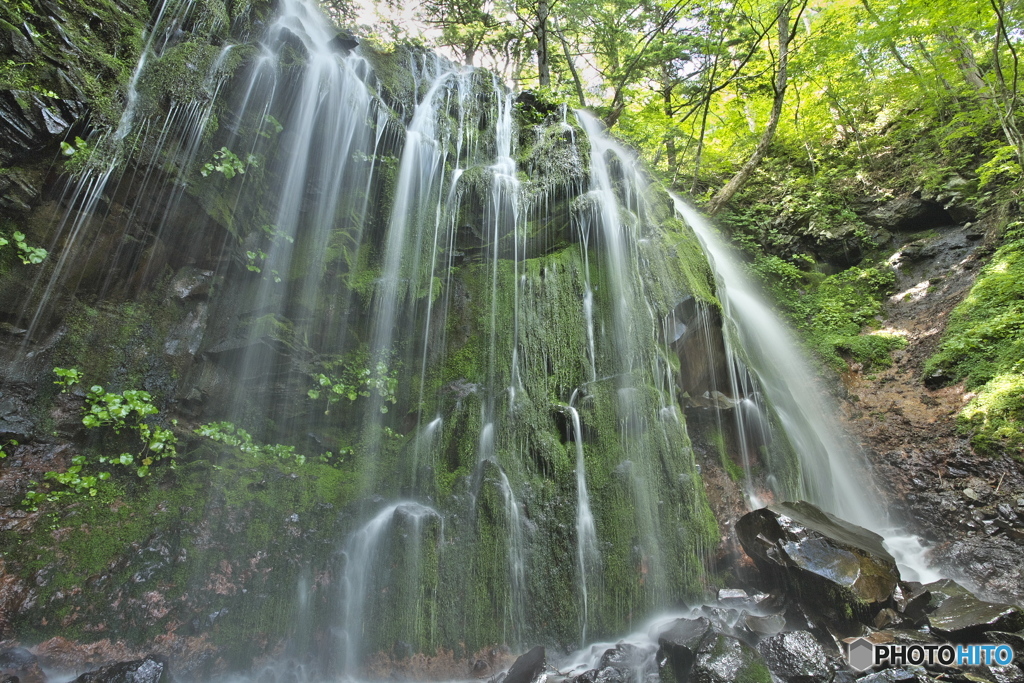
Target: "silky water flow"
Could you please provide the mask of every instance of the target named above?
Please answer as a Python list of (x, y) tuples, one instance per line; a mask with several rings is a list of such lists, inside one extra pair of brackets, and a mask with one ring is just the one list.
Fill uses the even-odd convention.
[[(360, 49), (339, 49), (336, 33), (310, 0), (283, 0), (249, 64), (229, 81), (227, 67), (240, 47), (224, 44), (205, 76), (202, 102), (171, 102), (162, 119), (139, 115), (146, 69), (172, 46), (171, 37), (197, 9), (187, 2), (167, 0), (160, 6), (129, 88), (125, 113), (108, 141), (111, 162), (88, 170), (63, 200), (70, 209), (57, 229), (58, 263), (36, 283), (24, 314), (29, 339), (42, 335), (55, 317), (56, 292), (76, 286), (70, 261), (103, 246), (93, 235), (124, 217), (110, 214), (109, 195), (160, 196), (165, 209), (155, 224), (156, 239), (170, 238), (187, 200), (182, 182), (163, 190), (153, 164), (130, 164), (134, 140), (148, 140), (150, 157), (182, 171), (205, 161), (211, 135), (238, 160), (237, 176), (215, 205), (220, 241), (197, 235), (197, 243), (224, 250), (216, 270), (219, 286), (193, 316), (199, 336), (186, 344), (193, 355), (233, 359), (222, 368), (240, 388), (212, 416), (249, 426), (267, 441), (304, 443), (308, 434), (345, 433), (358, 492), (329, 560), (296, 571), (289, 656), (307, 679), (358, 679), (399, 648), (435, 654), (458, 645), (471, 651), (498, 643), (519, 650), (541, 640), (575, 647), (628, 632), (681, 599), (701, 598), (708, 559), (718, 539), (677, 395), (675, 376), (673, 310), (685, 299), (696, 300), (680, 270), (681, 246), (694, 230), (715, 273), (729, 363), (714, 400), (728, 403), (739, 432), (777, 430), (799, 460), (799, 488), (775, 494), (804, 496), (840, 516), (877, 530), (887, 522), (873, 518), (866, 467), (846, 447), (792, 341), (701, 216), (648, 181), (636, 162), (588, 112), (548, 113), (534, 124), (516, 123), (516, 98), (493, 77), (414, 50), (404, 58), (407, 100), (382, 94), (393, 87)], [(134, 279), (100, 283), (98, 297), (137, 297), (164, 265), (124, 235), (105, 258), (110, 272), (138, 272)], [(652, 625), (630, 639), (650, 655), (637, 665), (638, 681), (653, 665)], [(318, 609), (315, 576), (334, 577), (328, 609)], [(358, 387), (336, 391), (331, 374), (356, 366)], [(579, 649), (567, 664), (592, 667), (604, 644)], [(227, 99), (231, 111), (213, 132), (215, 105)], [(766, 438), (740, 439), (743, 464), (750, 470), (749, 444)], [(747, 501), (758, 505), (758, 487), (748, 478)], [(524, 160), (523, 145), (548, 158)]]

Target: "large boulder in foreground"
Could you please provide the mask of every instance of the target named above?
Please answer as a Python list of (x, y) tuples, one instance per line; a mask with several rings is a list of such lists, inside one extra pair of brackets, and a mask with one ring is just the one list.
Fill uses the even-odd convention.
[(658, 657), (661, 680), (668, 683), (672, 682), (685, 683), (690, 680), (690, 673), (700, 647), (713, 631), (712, 622), (704, 616), (693, 619), (678, 619), (671, 623), (667, 629), (659, 634), (658, 640), (659, 646)]
[(838, 632), (852, 634), (860, 630), (856, 622), (869, 623), (880, 610), (895, 606), (893, 597), (900, 580), (895, 560), (882, 545), (882, 537), (871, 531), (844, 521), (805, 501), (779, 503), (748, 513), (737, 522), (735, 529), (743, 549), (754, 561), (766, 581), (800, 603), (805, 610), (824, 619)]
[(703, 642), (699, 650), (693, 668), (691, 680), (697, 683), (732, 683), (740, 680), (746, 683), (772, 683), (772, 677), (759, 652), (754, 648), (733, 637), (723, 634), (714, 634)]
[(168, 683), (172, 681), (167, 660), (162, 656), (150, 654), (143, 659), (113, 664), (91, 672), (85, 673), (76, 678), (72, 683)]

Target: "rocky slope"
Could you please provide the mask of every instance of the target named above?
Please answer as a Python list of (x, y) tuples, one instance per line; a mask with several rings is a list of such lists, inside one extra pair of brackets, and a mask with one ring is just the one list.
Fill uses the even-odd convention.
[(921, 378), (924, 363), (936, 350), (950, 312), (966, 297), (978, 272), (993, 252), (996, 220), (938, 228), (912, 235), (889, 259), (897, 274), (896, 290), (885, 306), (879, 329), (904, 336), (908, 346), (894, 352), (892, 367), (868, 372), (856, 363), (842, 378), (846, 399), (842, 404), (846, 426), (873, 461), (876, 482), (889, 498), (894, 521), (923, 536), (931, 546), (926, 557), (941, 571), (991, 598), (1019, 602), (1024, 594), (1024, 575), (1019, 559), (1024, 539), (1024, 476), (1020, 461), (1007, 454), (994, 458), (973, 453), (968, 436), (957, 425), (956, 417), (970, 397), (962, 382), (943, 386), (942, 377)]

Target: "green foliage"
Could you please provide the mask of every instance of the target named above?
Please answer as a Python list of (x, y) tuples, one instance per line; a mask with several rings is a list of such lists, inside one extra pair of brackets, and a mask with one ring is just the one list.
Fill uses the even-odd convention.
[[(32, 264), (39, 264), (44, 260), (48, 254), (47, 250), (41, 247), (34, 247), (28, 244), (26, 235), (19, 231), (14, 231), (12, 235), (19, 257), (23, 264), (27, 265)], [(10, 240), (0, 236), (0, 248), (10, 244)]]
[(313, 401), (324, 400), (326, 404), (324, 414), (329, 414), (331, 407), (343, 399), (354, 401), (361, 397), (377, 396), (381, 402), (380, 409), (381, 413), (387, 413), (389, 409), (388, 405), (397, 403), (396, 391), (398, 382), (395, 369), (390, 367), (383, 361), (378, 361), (372, 368), (360, 366), (358, 362), (348, 361), (337, 361), (324, 364), (324, 372), (311, 375), (316, 386), (306, 393)]
[[(115, 465), (132, 469), (139, 478), (150, 476), (153, 464), (167, 459), (172, 469), (175, 465), (177, 438), (171, 430), (144, 422), (145, 418), (159, 413), (147, 391), (127, 390), (120, 394), (106, 391), (101, 385), (93, 385), (86, 392), (82, 424), (91, 429), (108, 428), (118, 435), (125, 431), (133, 433), (142, 444), (137, 454), (123, 452), (116, 456), (101, 455), (94, 457), (78, 454), (73, 457), (69, 468), (65, 472), (49, 471), (44, 474), (44, 480), (52, 483), (47, 490), (37, 490), (34, 486), (26, 495), (25, 504), (34, 511), (42, 502), (55, 502), (73, 495), (87, 494), (96, 497), (101, 482), (107, 481), (112, 476), (108, 470), (94, 471), (97, 466)], [(53, 368), (58, 378), (55, 383), (62, 387), (62, 393), (69, 391), (81, 381), (83, 374), (76, 369)]]
[[(196, 434), (237, 449), (241, 452), (259, 459), (264, 459), (302, 465), (306, 463), (307, 457), (297, 452), (295, 447), (279, 444), (259, 444), (255, 442), (247, 431), (229, 422), (224, 421), (202, 425), (195, 430)], [(329, 452), (325, 457), (331, 457)]]
[(53, 372), (59, 377), (54, 383), (65, 388), (61, 391), (63, 391), (81, 382), (83, 377), (83, 373), (75, 368), (66, 369), (57, 367)]
[(955, 380), (963, 379), (968, 389), (977, 392), (961, 413), (960, 424), (973, 433), (972, 442), (979, 451), (993, 453), (1001, 446), (1020, 452), (1024, 444), (1024, 222), (1009, 224), (1004, 233), (1004, 242), (978, 277), (968, 296), (950, 315), (948, 325), (938, 350), (924, 365), (925, 377), (942, 371)]
[(0, 445), (0, 459), (6, 458), (9, 454), (6, 450), (12, 447), (17, 447), (20, 443), (17, 441), (12, 439)]
[(1016, 180), (1021, 178), (1022, 171), (1017, 154), (1016, 148), (1010, 145), (1003, 145), (994, 151), (990, 159), (978, 167), (978, 186), (981, 190), (997, 179), (1004, 180)]
[(250, 154), (245, 157), (244, 161), (226, 147), (221, 147), (218, 151), (214, 152), (212, 161), (204, 164), (200, 171), (202, 176), (207, 177), (214, 172), (220, 172), (226, 179), (230, 179), (240, 174), (245, 174), (248, 167), (259, 167), (259, 160), (254, 154)]
[(836, 370), (845, 370), (849, 361), (863, 364), (865, 369), (888, 367), (891, 363), (890, 351), (906, 346), (906, 340), (899, 335), (882, 332), (861, 333), (864, 328), (873, 326), (881, 311), (884, 298), (895, 283), (895, 274), (885, 265), (868, 268), (854, 267), (827, 277), (805, 272), (795, 264), (776, 256), (759, 255), (749, 268), (768, 290), (788, 320), (798, 331), (803, 339), (824, 363)]

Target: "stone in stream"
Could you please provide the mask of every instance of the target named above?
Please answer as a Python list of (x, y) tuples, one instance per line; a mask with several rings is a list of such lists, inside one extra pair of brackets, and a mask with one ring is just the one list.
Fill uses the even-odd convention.
[(783, 614), (774, 614), (765, 616), (751, 615), (747, 614), (744, 618), (744, 623), (749, 630), (760, 636), (770, 636), (783, 631), (786, 625), (786, 620)]
[(605, 651), (596, 670), (591, 671), (594, 683), (643, 683), (652, 650), (629, 643), (622, 642)]
[(827, 683), (831, 681), (834, 673), (826, 654), (813, 635), (806, 631), (792, 631), (767, 637), (758, 644), (758, 649), (773, 676), (788, 683)]
[(707, 617), (699, 617), (695, 619), (678, 619), (672, 623), (668, 629), (659, 634), (658, 639), (659, 647), (658, 658), (662, 680), (666, 683), (673, 681), (684, 683), (689, 680), (691, 670), (701, 644), (712, 632), (712, 623)]
[(117, 663), (80, 675), (72, 683), (169, 683), (172, 679), (169, 670), (169, 664), (164, 657), (152, 654), (143, 659)]
[(706, 640), (698, 652), (694, 665), (691, 680), (695, 683), (731, 683), (735, 681), (743, 681), (747, 683), (771, 683), (772, 677), (759, 652), (754, 648), (733, 637), (722, 634), (716, 634)]
[(894, 559), (882, 545), (882, 537), (868, 530), (844, 521), (806, 502), (776, 503), (745, 515), (736, 523), (735, 530), (744, 550), (754, 561), (764, 579), (800, 603), (808, 613), (820, 615), (839, 632), (852, 634), (858, 631), (857, 620), (868, 624), (881, 609), (894, 606), (894, 593), (899, 583), (899, 575)]
[(503, 683), (532, 683), (544, 669), (546, 663), (545, 648), (541, 646), (537, 646), (518, 658), (512, 665), (505, 676), (501, 679)]

